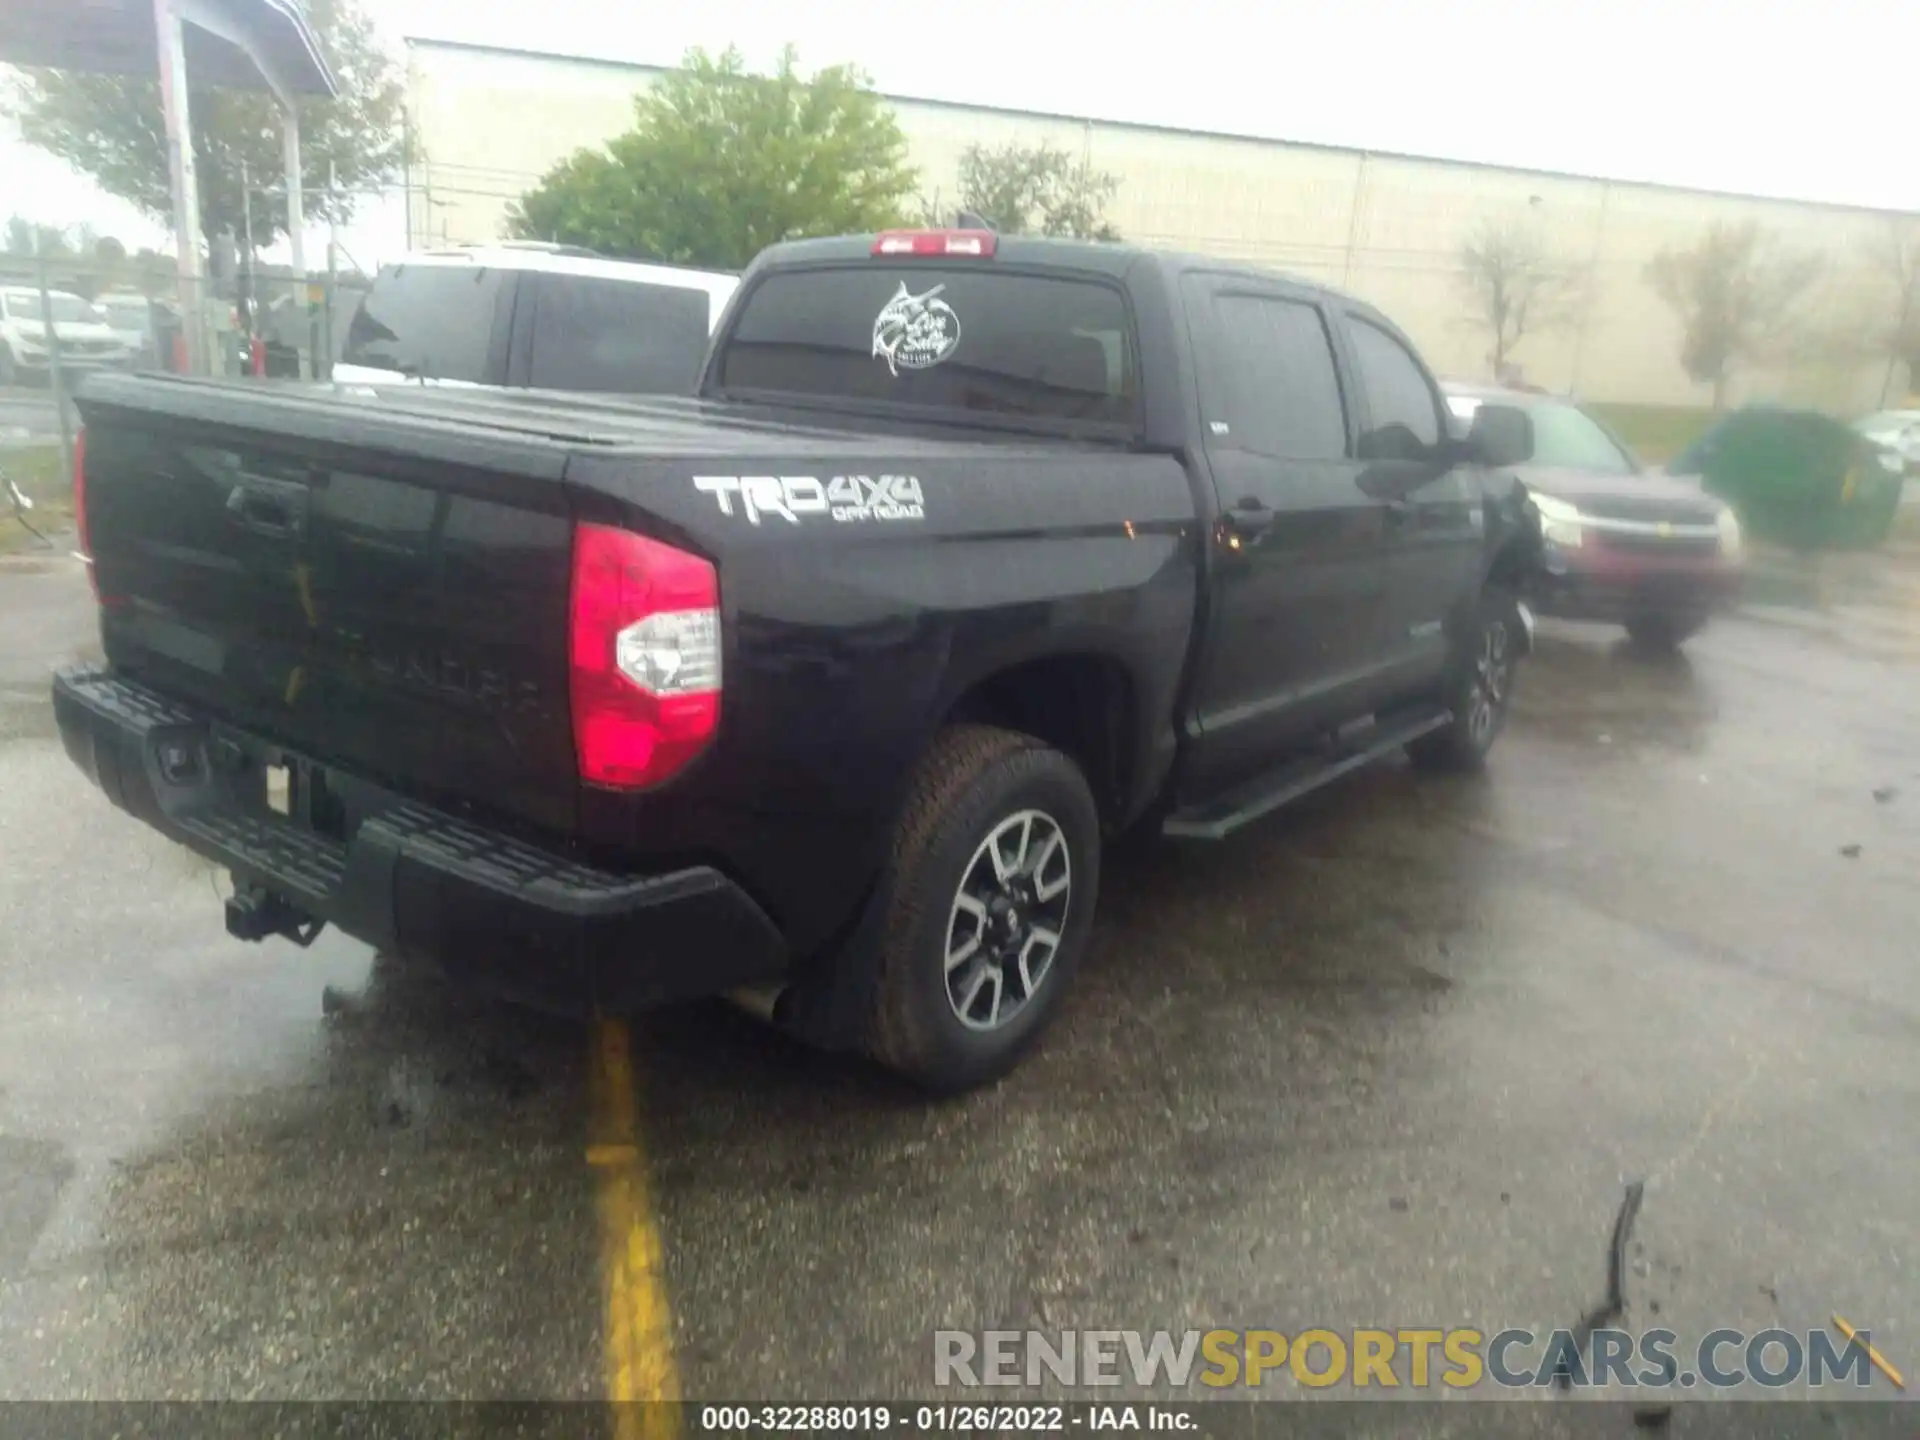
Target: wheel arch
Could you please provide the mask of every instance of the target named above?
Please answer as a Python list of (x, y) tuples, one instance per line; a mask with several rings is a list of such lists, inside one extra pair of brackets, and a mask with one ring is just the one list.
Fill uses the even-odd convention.
[(1154, 778), (1148, 773), (1152, 765), (1141, 714), (1141, 685), (1123, 660), (1099, 651), (1072, 651), (1040, 655), (1005, 665), (969, 681), (946, 709), (937, 728), (967, 722), (991, 725), (1029, 735), (1064, 753), (1080, 767), (1094, 795), (1104, 829), (1112, 834), (1136, 814)]

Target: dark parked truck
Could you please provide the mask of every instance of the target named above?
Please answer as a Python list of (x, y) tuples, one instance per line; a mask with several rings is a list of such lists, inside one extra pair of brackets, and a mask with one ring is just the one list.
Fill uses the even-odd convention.
[(734, 992), (756, 995), (795, 1034), (868, 1053), (935, 1089), (978, 1083), (1008, 1068), (1053, 1012), (1089, 942), (1104, 840), (1144, 828), (1216, 839), (1331, 777), (1403, 746), (1425, 765), (1477, 767), (1499, 731), (1531, 624), (1515, 593), (1538, 536), (1521, 489), (1492, 481), (1409, 342), (1375, 310), (1336, 293), (1202, 259), (972, 232), (916, 232), (778, 246), (754, 263), (721, 325), (697, 397), (639, 400), (443, 389), (342, 396), (325, 389), (107, 377), (87, 389), (79, 501), (108, 664), (58, 675), (53, 694), (67, 752), (119, 807), (232, 870), (231, 933), (309, 939), (322, 922), (543, 1007), (582, 1013)]

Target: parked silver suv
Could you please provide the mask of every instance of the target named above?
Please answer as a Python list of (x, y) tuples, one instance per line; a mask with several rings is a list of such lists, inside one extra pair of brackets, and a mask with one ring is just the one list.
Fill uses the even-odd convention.
[(450, 385), (525, 387), (570, 391), (633, 393), (690, 393), (697, 380), (711, 331), (738, 283), (732, 274), (613, 260), (571, 247), (511, 243), (424, 252), (382, 269), (351, 322), (334, 380), (373, 383), (409, 380)]

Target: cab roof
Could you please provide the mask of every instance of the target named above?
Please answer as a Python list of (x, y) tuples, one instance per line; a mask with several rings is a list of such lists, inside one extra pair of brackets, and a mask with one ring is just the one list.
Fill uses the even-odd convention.
[[(953, 256), (950, 263), (1045, 267), (1102, 275), (1120, 282), (1144, 264), (1172, 276), (1191, 273), (1238, 276), (1269, 283), (1277, 281), (1297, 291), (1340, 302), (1397, 330), (1392, 321), (1373, 304), (1324, 282), (1269, 267), (1198, 253), (1157, 249), (1120, 242), (995, 234), (992, 259)], [(875, 233), (783, 242), (765, 249), (745, 272), (750, 275), (765, 269), (874, 260)], [(926, 265), (939, 262), (937, 257), (922, 256), (903, 263)], [(938, 234), (942, 227), (926, 227)]]
[(484, 268), (569, 275), (704, 290), (717, 302), (725, 302), (739, 283), (734, 273), (611, 258), (580, 247), (553, 245), (537, 242), (501, 242), (496, 244), (452, 246), (411, 252), (394, 267), (435, 267), (478, 266)]

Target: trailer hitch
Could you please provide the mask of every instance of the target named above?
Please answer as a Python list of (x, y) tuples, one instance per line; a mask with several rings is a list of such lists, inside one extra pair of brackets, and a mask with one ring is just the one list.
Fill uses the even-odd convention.
[(237, 939), (257, 942), (274, 935), (286, 938), (303, 948), (310, 946), (327, 922), (299, 910), (283, 897), (262, 887), (234, 877), (234, 893), (225, 901), (225, 920), (228, 933)]

